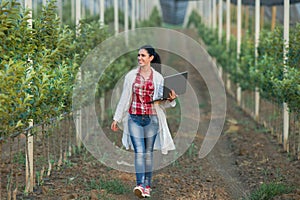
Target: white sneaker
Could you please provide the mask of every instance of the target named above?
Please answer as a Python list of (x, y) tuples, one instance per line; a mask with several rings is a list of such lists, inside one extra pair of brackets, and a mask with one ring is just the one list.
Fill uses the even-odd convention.
[(144, 188), (144, 194), (143, 192), (144, 195), (142, 196), (147, 197), (151, 197), (150, 194), (151, 189), (152, 190), (150, 186), (146, 186), (145, 190)]
[(144, 197), (144, 189), (142, 185), (138, 185), (140, 186), (136, 186), (133, 190), (134, 193), (137, 197), (142, 198)]

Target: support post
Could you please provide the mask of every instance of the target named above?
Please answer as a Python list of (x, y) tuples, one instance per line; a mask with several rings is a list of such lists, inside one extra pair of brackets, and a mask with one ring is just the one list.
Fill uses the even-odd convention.
[[(287, 73), (286, 72), (286, 70), (288, 58), (289, 38), (289, 31), (290, 13), (290, 1), (288, 0), (284, 0), (284, 48), (284, 73)], [(288, 152), (289, 152), (288, 140), (289, 132), (289, 119), (288, 104), (284, 102), (283, 105), (283, 138), (284, 150)], [(284, 74), (284, 78), (285, 78), (285, 74)]]
[[(256, 0), (255, 3), (255, 65), (257, 65), (258, 53), (259, 40), (260, 28), (260, 0)], [(256, 87), (255, 90), (255, 119), (257, 120), (259, 119), (260, 101), (260, 97), (259, 88)]]
[(229, 50), (230, 41), (231, 31), (231, 27), (230, 12), (231, 14), (230, 10), (231, 6), (230, 5), (230, 0), (227, 0), (226, 3), (226, 48), (228, 52)]
[(220, 44), (222, 43), (222, 39), (223, 25), (223, 1), (219, 1), (219, 25), (218, 32), (219, 30), (218, 35), (219, 42)]
[(215, 30), (217, 26), (217, 22), (216, 11), (216, 0), (212, 0), (213, 4), (212, 2), (213, 6), (212, 4), (212, 28)]
[(131, 0), (132, 2), (131, 6), (132, 4), (131, 11), (131, 28), (133, 31), (136, 27), (136, 0)]
[[(240, 58), (241, 51), (241, 47), (242, 27), (242, 13), (241, 15), (242, 7), (242, 0), (238, 0), (237, 3), (237, 60), (241, 59)], [(237, 91), (237, 103), (240, 107), (241, 103), (241, 88), (239, 83), (238, 82)], [(237, 71), (239, 71), (239, 64), (237, 64)]]
[(124, 10), (125, 8), (124, 15), (124, 24), (125, 38), (125, 42), (127, 46), (128, 44), (128, 34), (129, 26), (128, 15), (129, 17), (128, 8), (128, 0), (124, 0), (124, 5), (125, 3)]
[(119, 8), (118, 4), (118, 0), (114, 0), (114, 25), (115, 35), (119, 33), (119, 20), (118, 11), (119, 10), (118, 6)]
[[(32, 192), (33, 192), (34, 182), (34, 176), (33, 153), (33, 142), (34, 144), (33, 140), (33, 136), (31, 132), (32, 131), (28, 131), (27, 138), (27, 147), (25, 156), (26, 158), (26, 189), (25, 189), (27, 193)], [(29, 123), (29, 127), (33, 127), (33, 120), (30, 120)]]
[(104, 12), (105, 14), (105, 4), (104, 0), (100, 0), (100, 5), (99, 3), (100, 7), (100, 26), (104, 26), (105, 22), (104, 20), (105, 20), (104, 16), (105, 18)]

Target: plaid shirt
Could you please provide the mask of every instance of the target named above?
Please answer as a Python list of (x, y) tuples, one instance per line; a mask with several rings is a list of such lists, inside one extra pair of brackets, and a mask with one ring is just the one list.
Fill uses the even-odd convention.
[(146, 103), (153, 100), (154, 89), (153, 76), (153, 72), (151, 69), (151, 73), (148, 79), (145, 80), (144, 78), (140, 73), (140, 69), (138, 72), (135, 80), (132, 87), (133, 87), (132, 100), (129, 110), (129, 113), (132, 114), (143, 115), (147, 115), (156, 114), (153, 104), (148, 104)]

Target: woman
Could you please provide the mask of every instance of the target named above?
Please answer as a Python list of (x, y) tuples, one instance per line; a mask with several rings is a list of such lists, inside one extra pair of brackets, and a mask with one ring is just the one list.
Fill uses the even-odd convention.
[(135, 161), (136, 181), (137, 185), (134, 189), (135, 195), (141, 198), (144, 197), (150, 197), (151, 183), (153, 167), (153, 149), (160, 149), (164, 155), (170, 150), (174, 150), (175, 148), (167, 123), (165, 114), (164, 107), (171, 106), (173, 107), (177, 104), (175, 100), (177, 96), (173, 90), (171, 90), (168, 100), (152, 103), (148, 103), (155, 99), (159, 99), (163, 94), (163, 88), (164, 80), (161, 74), (155, 70), (152, 66), (156, 64), (160, 64), (160, 57), (155, 51), (153, 47), (149, 45), (145, 45), (140, 48), (138, 52), (138, 67), (130, 71), (125, 77), (122, 94), (114, 115), (111, 127), (112, 131), (117, 131), (118, 129), (117, 123), (122, 121), (124, 126), (122, 142), (126, 149), (128, 149), (130, 145), (134, 150), (135, 154)]

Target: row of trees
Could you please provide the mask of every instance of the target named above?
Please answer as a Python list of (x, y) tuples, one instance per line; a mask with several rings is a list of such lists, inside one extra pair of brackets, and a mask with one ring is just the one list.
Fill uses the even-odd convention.
[[(39, 14), (35, 16), (31, 27), (27, 21), (31, 18), (29, 14), (30, 11), (25, 9), (15, 0), (9, 1), (1, 1), (0, 12), (0, 80), (0, 100), (1, 104), (0, 111), (0, 138), (7, 136), (22, 130), (28, 126), (28, 122), (32, 119), (37, 124), (46, 122), (53, 118), (61, 116), (62, 114), (71, 112), (73, 85), (80, 66), (86, 56), (93, 48), (112, 35), (109, 26), (101, 26), (97, 20), (89, 19), (85, 19), (81, 20), (78, 26), (73, 28), (66, 25), (62, 25), (57, 15), (57, 10), (55, 1), (50, 1), (44, 6)], [(155, 9), (151, 16), (156, 18), (156, 21), (143, 21), (137, 26), (155, 26), (160, 25), (161, 21), (157, 9)], [(117, 65), (133, 66), (124, 61), (125, 57), (113, 63), (110, 74), (121, 74), (116, 71), (125, 69)], [(100, 80), (100, 84), (105, 84), (112, 85), (119, 77), (115, 76), (111, 76), (109, 81)], [(107, 9), (106, 13), (107, 17), (111, 15), (112, 9)], [(109, 86), (101, 88), (108, 88)]]
[(198, 29), (199, 34), (207, 46), (208, 52), (214, 57), (215, 57), (225, 71), (229, 73), (232, 81), (239, 84), (242, 90), (255, 90), (255, 88), (259, 88), (262, 96), (266, 98), (274, 100), (280, 104), (285, 101), (289, 106), (289, 111), (299, 112), (300, 108), (300, 69), (299, 62), (300, 56), (299, 52), (300, 46), (300, 24), (290, 30), (290, 40), (287, 57), (289, 58), (285, 64), (284, 58), (283, 45), (284, 45), (283, 36), (283, 28), (279, 26), (273, 31), (264, 30), (261, 34), (258, 50), (259, 57), (255, 63), (255, 53), (254, 42), (249, 36), (244, 37), (241, 47), (241, 54), (237, 60), (236, 38), (231, 35), (229, 50), (226, 44), (225, 33), (221, 43), (218, 38), (218, 33), (215, 31), (206, 27), (197, 12), (193, 12), (190, 17), (189, 21), (189, 25), (194, 24)]

